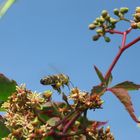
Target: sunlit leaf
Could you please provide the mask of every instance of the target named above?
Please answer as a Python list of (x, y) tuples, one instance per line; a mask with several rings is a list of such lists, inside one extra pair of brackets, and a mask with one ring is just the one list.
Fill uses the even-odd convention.
[(136, 90), (140, 89), (140, 85), (134, 83), (130, 81), (125, 81), (123, 82), (118, 84), (113, 87), (116, 88), (122, 88), (128, 90)]
[(99, 69), (95, 66), (94, 67), (96, 72), (98, 76), (98, 77), (103, 84), (105, 81), (104, 77)]
[(106, 86), (109, 86), (111, 84), (113, 77), (111, 73), (110, 75), (106, 81)]
[(4, 1), (0, 6), (0, 17), (2, 17), (7, 11), (15, 2), (17, 0), (4, 0)]
[(6, 101), (9, 96), (14, 92), (16, 91), (16, 85), (17, 85), (15, 81), (13, 80), (8, 79), (7, 77), (2, 74), (0, 74), (0, 102), (5, 101)]
[(111, 91), (113, 94), (114, 92), (114, 94), (122, 103), (123, 104), (130, 115), (135, 122), (140, 123), (140, 122), (137, 118), (134, 113), (134, 111), (130, 96), (129, 95), (127, 90), (123, 88), (110, 88), (109, 91)]

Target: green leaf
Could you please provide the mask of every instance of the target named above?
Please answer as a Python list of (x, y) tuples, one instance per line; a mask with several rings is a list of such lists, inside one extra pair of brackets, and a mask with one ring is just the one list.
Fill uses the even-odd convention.
[(44, 139), (46, 140), (54, 140), (54, 138), (50, 136), (46, 136), (48, 137)]
[(105, 81), (104, 77), (99, 69), (95, 66), (94, 67), (96, 72), (98, 76), (98, 77), (103, 84)]
[(5, 101), (6, 101), (9, 96), (14, 92), (16, 91), (16, 87), (17, 83), (13, 80), (9, 80), (7, 77), (2, 74), (0, 74), (0, 102)]
[[(0, 138), (1, 140), (4, 136), (5, 137), (10, 133), (8, 129), (5, 125), (4, 123), (4, 119), (0, 116)], [(1, 132), (2, 132), (2, 133), (1, 134)]]
[(4, 1), (0, 6), (0, 17), (2, 17), (7, 11), (15, 2), (17, 0), (4, 0)]
[(106, 90), (106, 87), (98, 85), (99, 86), (94, 86), (91, 91), (91, 94), (96, 94), (100, 95), (100, 96), (104, 94)]
[(107, 87), (111, 84), (113, 77), (111, 73), (109, 77), (106, 81), (106, 85)]
[(139, 90), (140, 89), (140, 85), (134, 83), (130, 81), (125, 81), (123, 82), (118, 84), (113, 87), (116, 88), (122, 88), (128, 90)]
[(134, 113), (134, 111), (130, 96), (129, 95), (127, 90), (123, 88), (111, 88), (107, 90), (111, 91), (113, 94), (114, 92), (114, 94), (121, 102), (125, 107), (129, 114), (135, 122), (140, 123), (140, 122), (137, 118)]

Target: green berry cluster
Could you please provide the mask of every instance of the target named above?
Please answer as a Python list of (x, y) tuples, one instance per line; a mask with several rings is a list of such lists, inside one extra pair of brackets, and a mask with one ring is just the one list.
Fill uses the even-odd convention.
[(124, 16), (128, 11), (129, 9), (127, 7), (123, 7), (119, 9), (114, 9), (114, 16), (115, 14), (118, 18), (117, 19), (110, 16), (107, 10), (103, 10), (101, 13), (101, 16), (96, 18), (89, 26), (89, 29), (92, 30), (96, 29), (96, 32), (97, 34), (93, 36), (93, 40), (96, 41), (101, 37), (104, 37), (104, 39), (106, 42), (110, 42), (111, 41), (109, 37), (106, 36), (106, 34), (107, 32), (116, 28), (116, 23), (117, 23), (122, 20), (124, 20), (130, 22), (129, 20), (124, 17)]
[(118, 8), (114, 9), (114, 15), (118, 16), (120, 20), (124, 20), (125, 19), (124, 16), (129, 10), (127, 7), (121, 7), (120, 9), (116, 9)]
[(134, 18), (132, 24), (131, 22), (131, 27), (134, 29), (140, 29), (140, 7), (136, 7), (135, 13), (133, 15)]

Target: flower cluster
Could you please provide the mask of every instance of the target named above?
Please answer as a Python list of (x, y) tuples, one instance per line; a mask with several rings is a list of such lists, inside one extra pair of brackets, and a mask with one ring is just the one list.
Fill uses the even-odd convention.
[(92, 109), (101, 108), (102, 103), (103, 105), (103, 100), (101, 100), (99, 95), (90, 95), (89, 93), (81, 91), (77, 88), (73, 88), (71, 91), (70, 96), (69, 94), (69, 98), (73, 100), (74, 102), (75, 107), (79, 107), (78, 108), (83, 110), (88, 109)]
[(134, 22), (131, 23), (131, 27), (134, 29), (140, 29), (140, 7), (136, 7), (136, 8), (135, 12), (133, 16), (134, 16)]
[(94, 129), (94, 125), (97, 125), (95, 123), (98, 123), (96, 122), (91, 125), (91, 127), (88, 127), (86, 130), (89, 135), (94, 139), (92, 140), (114, 140), (114, 136), (113, 135), (110, 131), (110, 127), (108, 126), (104, 131), (103, 127), (102, 127), (98, 129)]
[(31, 140), (35, 138), (41, 139), (45, 136), (47, 128), (47, 122), (46, 124), (42, 124), (42, 122), (40, 121), (36, 112), (39, 110), (41, 110), (41, 106), (45, 103), (45, 99), (43, 98), (38, 94), (26, 89), (24, 85), (20, 85), (22, 86), (17, 86), (16, 91), (16, 92), (11, 95), (8, 99), (2, 106), (6, 111), (7, 112), (5, 116), (4, 115), (5, 120), (5, 124), (8, 129), (9, 129), (11, 133), (6, 137), (8, 138), (3, 138), (3, 140), (13, 140), (26, 138), (27, 140)]

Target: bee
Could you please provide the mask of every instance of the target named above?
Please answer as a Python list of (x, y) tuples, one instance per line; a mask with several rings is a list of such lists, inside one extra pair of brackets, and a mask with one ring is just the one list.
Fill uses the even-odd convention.
[(68, 76), (64, 74), (57, 74), (55, 75), (49, 75), (41, 79), (40, 82), (42, 85), (51, 85), (55, 90), (60, 91), (60, 88), (65, 86), (65, 84), (68, 88), (69, 86), (70, 81)]

